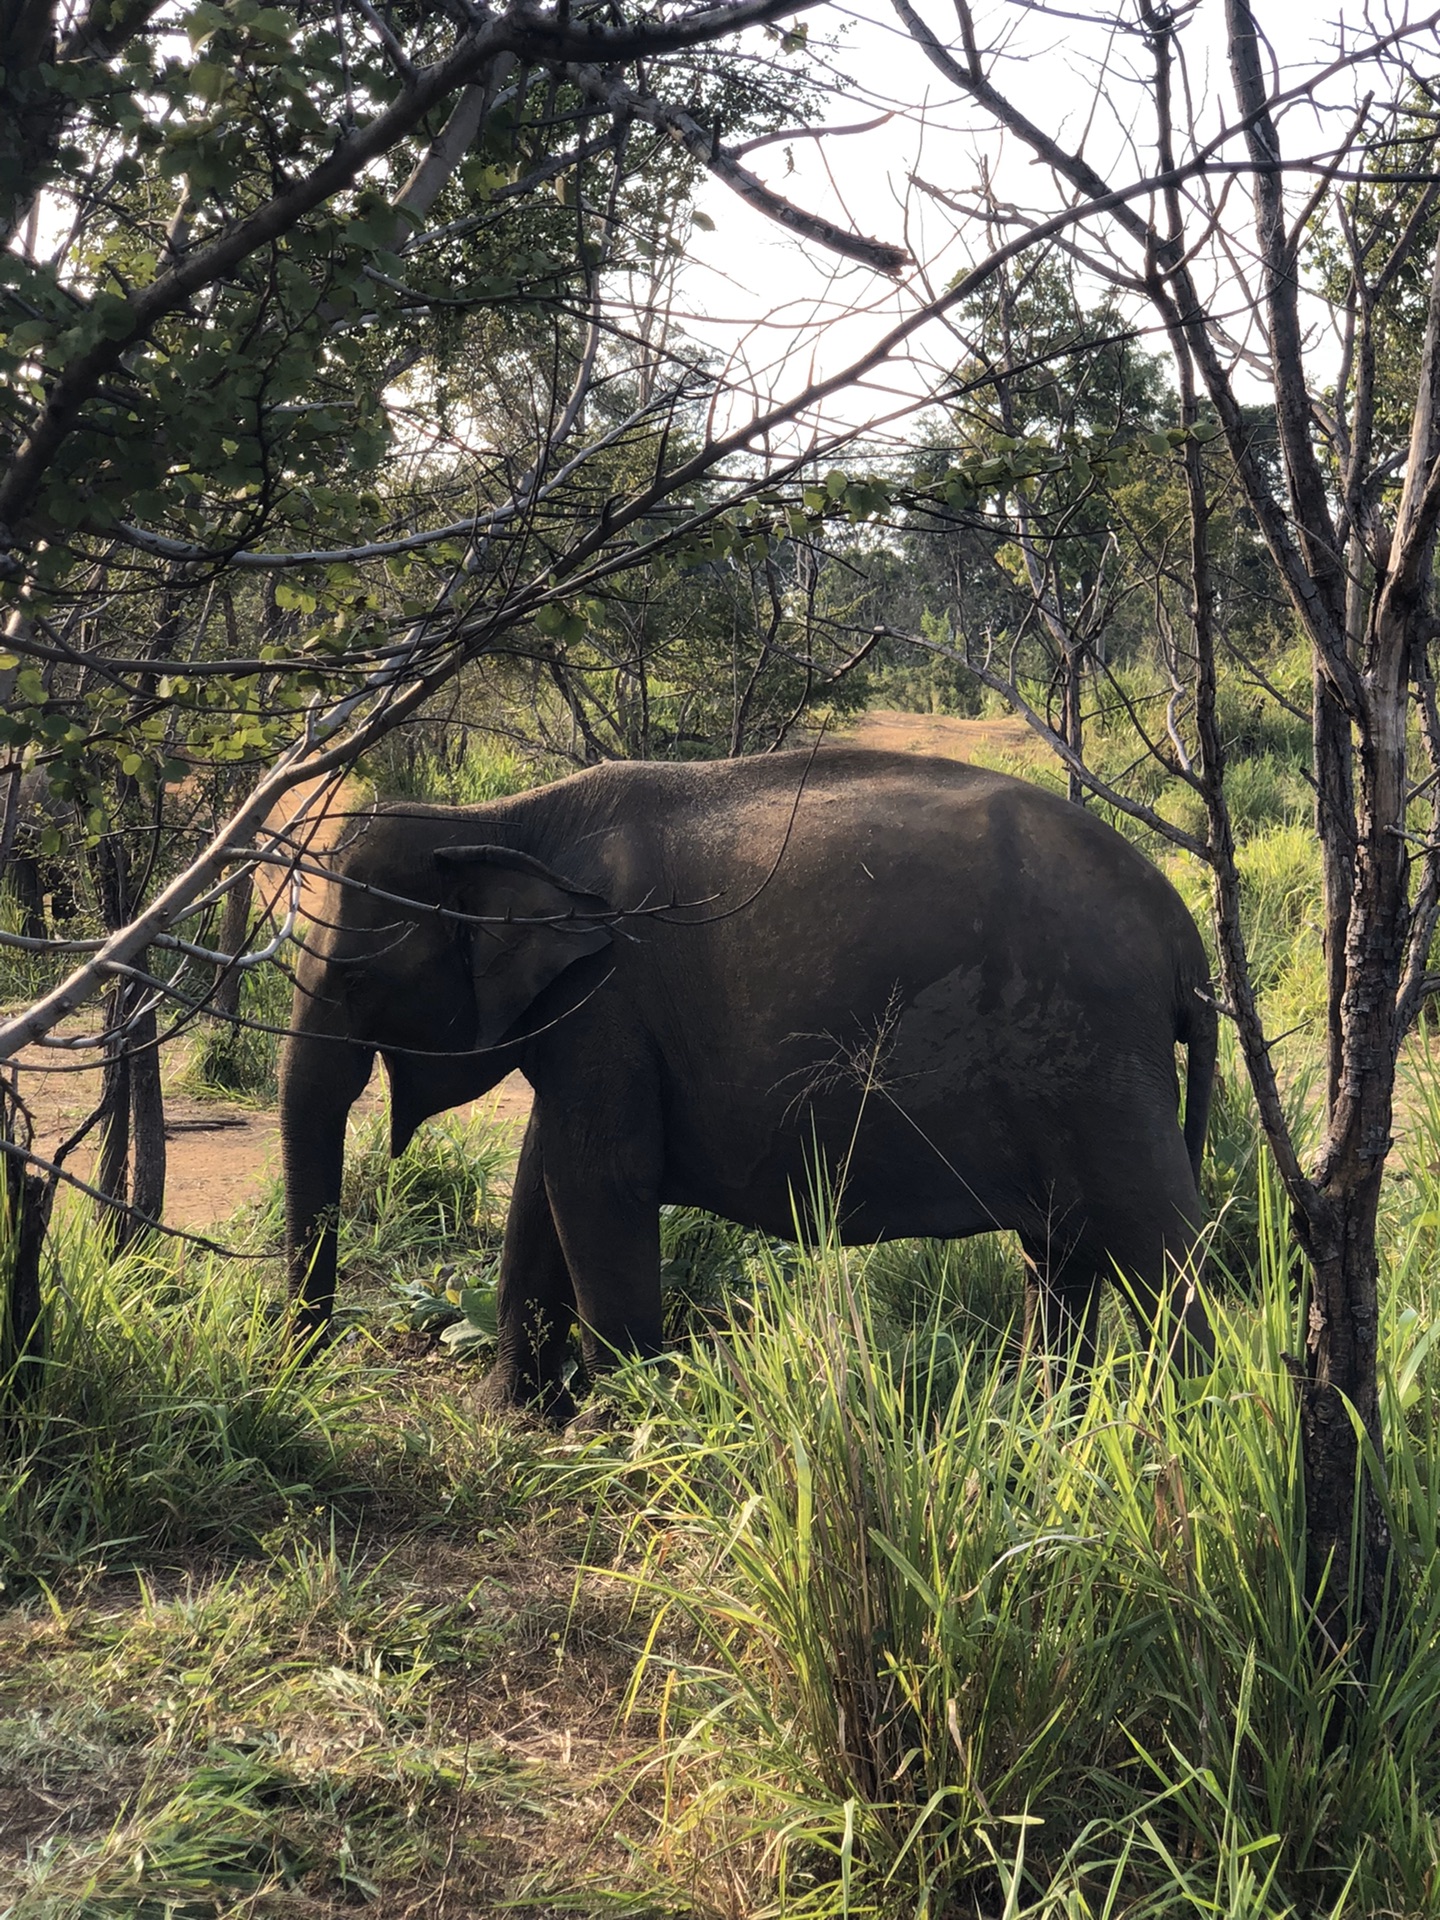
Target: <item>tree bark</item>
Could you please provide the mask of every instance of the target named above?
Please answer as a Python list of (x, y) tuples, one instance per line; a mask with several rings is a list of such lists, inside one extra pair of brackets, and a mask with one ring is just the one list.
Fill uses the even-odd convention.
[[(101, 1220), (108, 1219), (117, 1251), (129, 1238), (129, 1217), (125, 1210), (129, 1196), (131, 1096), (130, 1061), (125, 1026), (132, 1004), (132, 989), (124, 977), (113, 977), (105, 995), (107, 1040), (102, 1077), (101, 1141), (94, 1183), (115, 1205), (101, 1208)], [(123, 844), (113, 832), (102, 839), (95, 853), (94, 873), (102, 920), (107, 929), (126, 924), (129, 904), (128, 867)]]
[(129, 1063), (131, 1114), (132, 1173), (129, 1198), (134, 1214), (130, 1216), (128, 1238), (141, 1226), (135, 1215), (157, 1223), (163, 1218), (167, 1162), (160, 1051), (157, 1045), (157, 1015), (152, 1007), (133, 1026), (129, 1043), (133, 1050)]
[[(1296, 1226), (1311, 1272), (1305, 1367), (1290, 1363), (1298, 1398), (1305, 1495), (1306, 1590), (1323, 1648), (1331, 1657), (1347, 1656), (1362, 1675), (1385, 1617), (1390, 1575), (1391, 1543), (1376, 1478), (1383, 1460), (1376, 1375), (1378, 1264), (1374, 1242), (1380, 1183), (1378, 1175), (1361, 1190), (1335, 1195)], [(1373, 1462), (1366, 1464), (1356, 1427), (1357, 1420), (1373, 1450)]]
[[(246, 946), (254, 887), (253, 873), (247, 871), (235, 883), (225, 897), (218, 937), (219, 951), (232, 956), (243, 954)], [(238, 1015), (243, 973), (238, 966), (218, 967), (214, 992), (211, 1004), (217, 1014), (232, 1020)]]
[[(1083, 756), (1083, 649), (1071, 639), (1065, 646), (1063, 655), (1064, 701), (1063, 733), (1078, 762)], [(1084, 806), (1087, 797), (1086, 786), (1073, 766), (1068, 772), (1068, 797), (1073, 804)]]
[(102, 1079), (101, 1139), (94, 1184), (114, 1205), (100, 1207), (101, 1219), (109, 1223), (115, 1250), (122, 1248), (129, 1236), (128, 1200), (130, 1179), (131, 1063), (124, 1029), (129, 997), (126, 983), (117, 979), (108, 992), (106, 1025), (108, 1037)]
[[(0, 1407), (15, 1409), (33, 1394), (43, 1374), (45, 1332), (40, 1276), (41, 1261), (54, 1194), (54, 1179), (28, 1170), (20, 1159), (7, 1153), (0, 1157), (0, 1197), (3, 1201), (3, 1261), (0, 1265)], [(7, 1142), (15, 1141), (18, 1110), (12, 1100), (0, 1090), (0, 1127)]]

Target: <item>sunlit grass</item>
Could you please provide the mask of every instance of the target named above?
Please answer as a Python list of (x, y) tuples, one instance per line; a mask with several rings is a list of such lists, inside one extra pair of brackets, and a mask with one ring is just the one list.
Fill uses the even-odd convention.
[[(30, 952), (0, 942), (0, 1007), (28, 1004), (56, 985), (73, 963), (73, 957)], [(25, 915), (9, 883), (0, 880), (0, 933), (23, 934)], [(78, 933), (89, 932), (89, 926), (81, 923), (72, 930)]]
[(460, 735), (442, 750), (429, 741), (412, 742), (403, 731), (397, 732), (377, 750), (370, 769), (383, 798), (412, 799), (443, 805), (476, 805), (525, 791), (571, 768), (557, 768), (473, 730)]
[[(381, 1553), (298, 1516), (266, 1536), (252, 1562), (122, 1587), (114, 1579), (90, 1598), (56, 1599), (0, 1639), (0, 1789), (13, 1813), (62, 1806), (66, 1820), (41, 1825), (22, 1855), (0, 1849), (0, 1899), (12, 1920), (162, 1920), (162, 1916), (332, 1913), (381, 1894), (412, 1904), (448, 1880), (468, 1911), (494, 1886), (495, 1855), (508, 1823), (548, 1787), (533, 1768), (476, 1732), (466, 1713), (468, 1667), (514, 1655), (527, 1630), (502, 1592), (473, 1577), (457, 1582), (454, 1556)], [(564, 1619), (562, 1592), (546, 1617)]]
[(1433, 1912), (1440, 1910), (1435, 1717), (1440, 1708), (1440, 1577), (1430, 1397), (1417, 1386), (1430, 1343), (1416, 1320), (1396, 1316), (1386, 1357), (1392, 1512), (1407, 1600), (1358, 1712), (1348, 1668), (1317, 1660), (1302, 1590), (1304, 1556), (1293, 1393), (1280, 1355), (1299, 1343), (1272, 1183), (1266, 1199), (1259, 1306), (1221, 1314), (1215, 1374), (1180, 1384), (1119, 1336), (1089, 1382), (1047, 1399), (1012, 1345), (957, 1342), (953, 1301), (923, 1296), (912, 1324), (878, 1316), (868, 1276), (874, 1256), (830, 1247), (751, 1297), (729, 1333), (625, 1380), (636, 1435), (621, 1469), (597, 1465), (598, 1487), (629, 1513), (638, 1590), (700, 1630), (704, 1660), (653, 1662), (638, 1693), (665, 1698), (668, 1732), (650, 1764), (665, 1778), (668, 1815), (651, 1854), (656, 1873), (691, 1881), (700, 1911), (738, 1878), (752, 1914), (1097, 1913)]

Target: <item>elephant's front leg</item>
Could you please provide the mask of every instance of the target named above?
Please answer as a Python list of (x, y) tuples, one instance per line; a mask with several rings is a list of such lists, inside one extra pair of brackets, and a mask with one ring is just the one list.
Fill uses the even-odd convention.
[(496, 1407), (525, 1407), (551, 1418), (564, 1419), (574, 1410), (564, 1379), (564, 1366), (576, 1303), (569, 1270), (557, 1233), (544, 1178), (539, 1105), (531, 1115), (518, 1161), (501, 1257), (497, 1299), (499, 1356), (486, 1384), (486, 1396)]
[(585, 1372), (591, 1381), (625, 1355), (652, 1356), (660, 1352), (663, 1338), (661, 1297), (658, 1199), (639, 1197), (611, 1182), (573, 1184), (562, 1179), (551, 1187), (553, 1212), (572, 1278)]
[(623, 1108), (581, 1110), (570, 1115), (570, 1123), (546, 1132), (545, 1179), (555, 1224), (572, 1281), (585, 1370), (591, 1380), (625, 1355), (653, 1356), (661, 1350), (663, 1333), (660, 1279), (659, 1196), (661, 1169), (658, 1117), (626, 1101)]

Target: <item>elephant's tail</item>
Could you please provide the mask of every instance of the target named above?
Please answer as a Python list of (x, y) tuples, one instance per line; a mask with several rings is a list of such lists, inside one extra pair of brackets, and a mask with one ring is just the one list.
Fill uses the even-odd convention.
[(1178, 1038), (1187, 1044), (1188, 1053), (1183, 1134), (1197, 1187), (1200, 1180), (1201, 1161), (1210, 1112), (1218, 1046), (1218, 1017), (1213, 1003), (1206, 995), (1206, 984), (1188, 981), (1183, 984)]

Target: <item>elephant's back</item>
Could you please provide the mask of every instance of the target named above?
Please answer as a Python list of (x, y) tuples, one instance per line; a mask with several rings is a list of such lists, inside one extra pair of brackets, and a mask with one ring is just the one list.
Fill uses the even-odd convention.
[(703, 767), (664, 769), (642, 814), (647, 842), (636, 863), (635, 879), (664, 872), (673, 929), (711, 936), (717, 961), (759, 964), (771, 983), (793, 977), (807, 999), (824, 998), (827, 981), (843, 1003), (870, 973), (919, 985), (954, 967), (958, 955), (984, 959), (992, 972), (1015, 969), (1118, 984), (1205, 970), (1203, 945), (1186, 907), (1161, 872), (1113, 828), (1067, 800), (1011, 776), (937, 758), (850, 748), (818, 755), (797, 753)]
[(1169, 1003), (1177, 974), (1204, 979), (1204, 948), (1188, 912), (1166, 878), (1113, 828), (1068, 800), (1012, 776), (942, 758), (842, 747), (700, 763), (606, 763), (531, 793), (462, 813), (436, 810), (436, 832), (515, 843), (610, 902), (622, 917), (619, 961), (658, 968), (654, 991), (682, 993), (703, 973), (705, 989), (741, 1003), (746, 1018), (866, 1006), (875, 993), (915, 992), (965, 959), (991, 972), (1092, 980), (1094, 990), (1147, 991), (1163, 977)]

